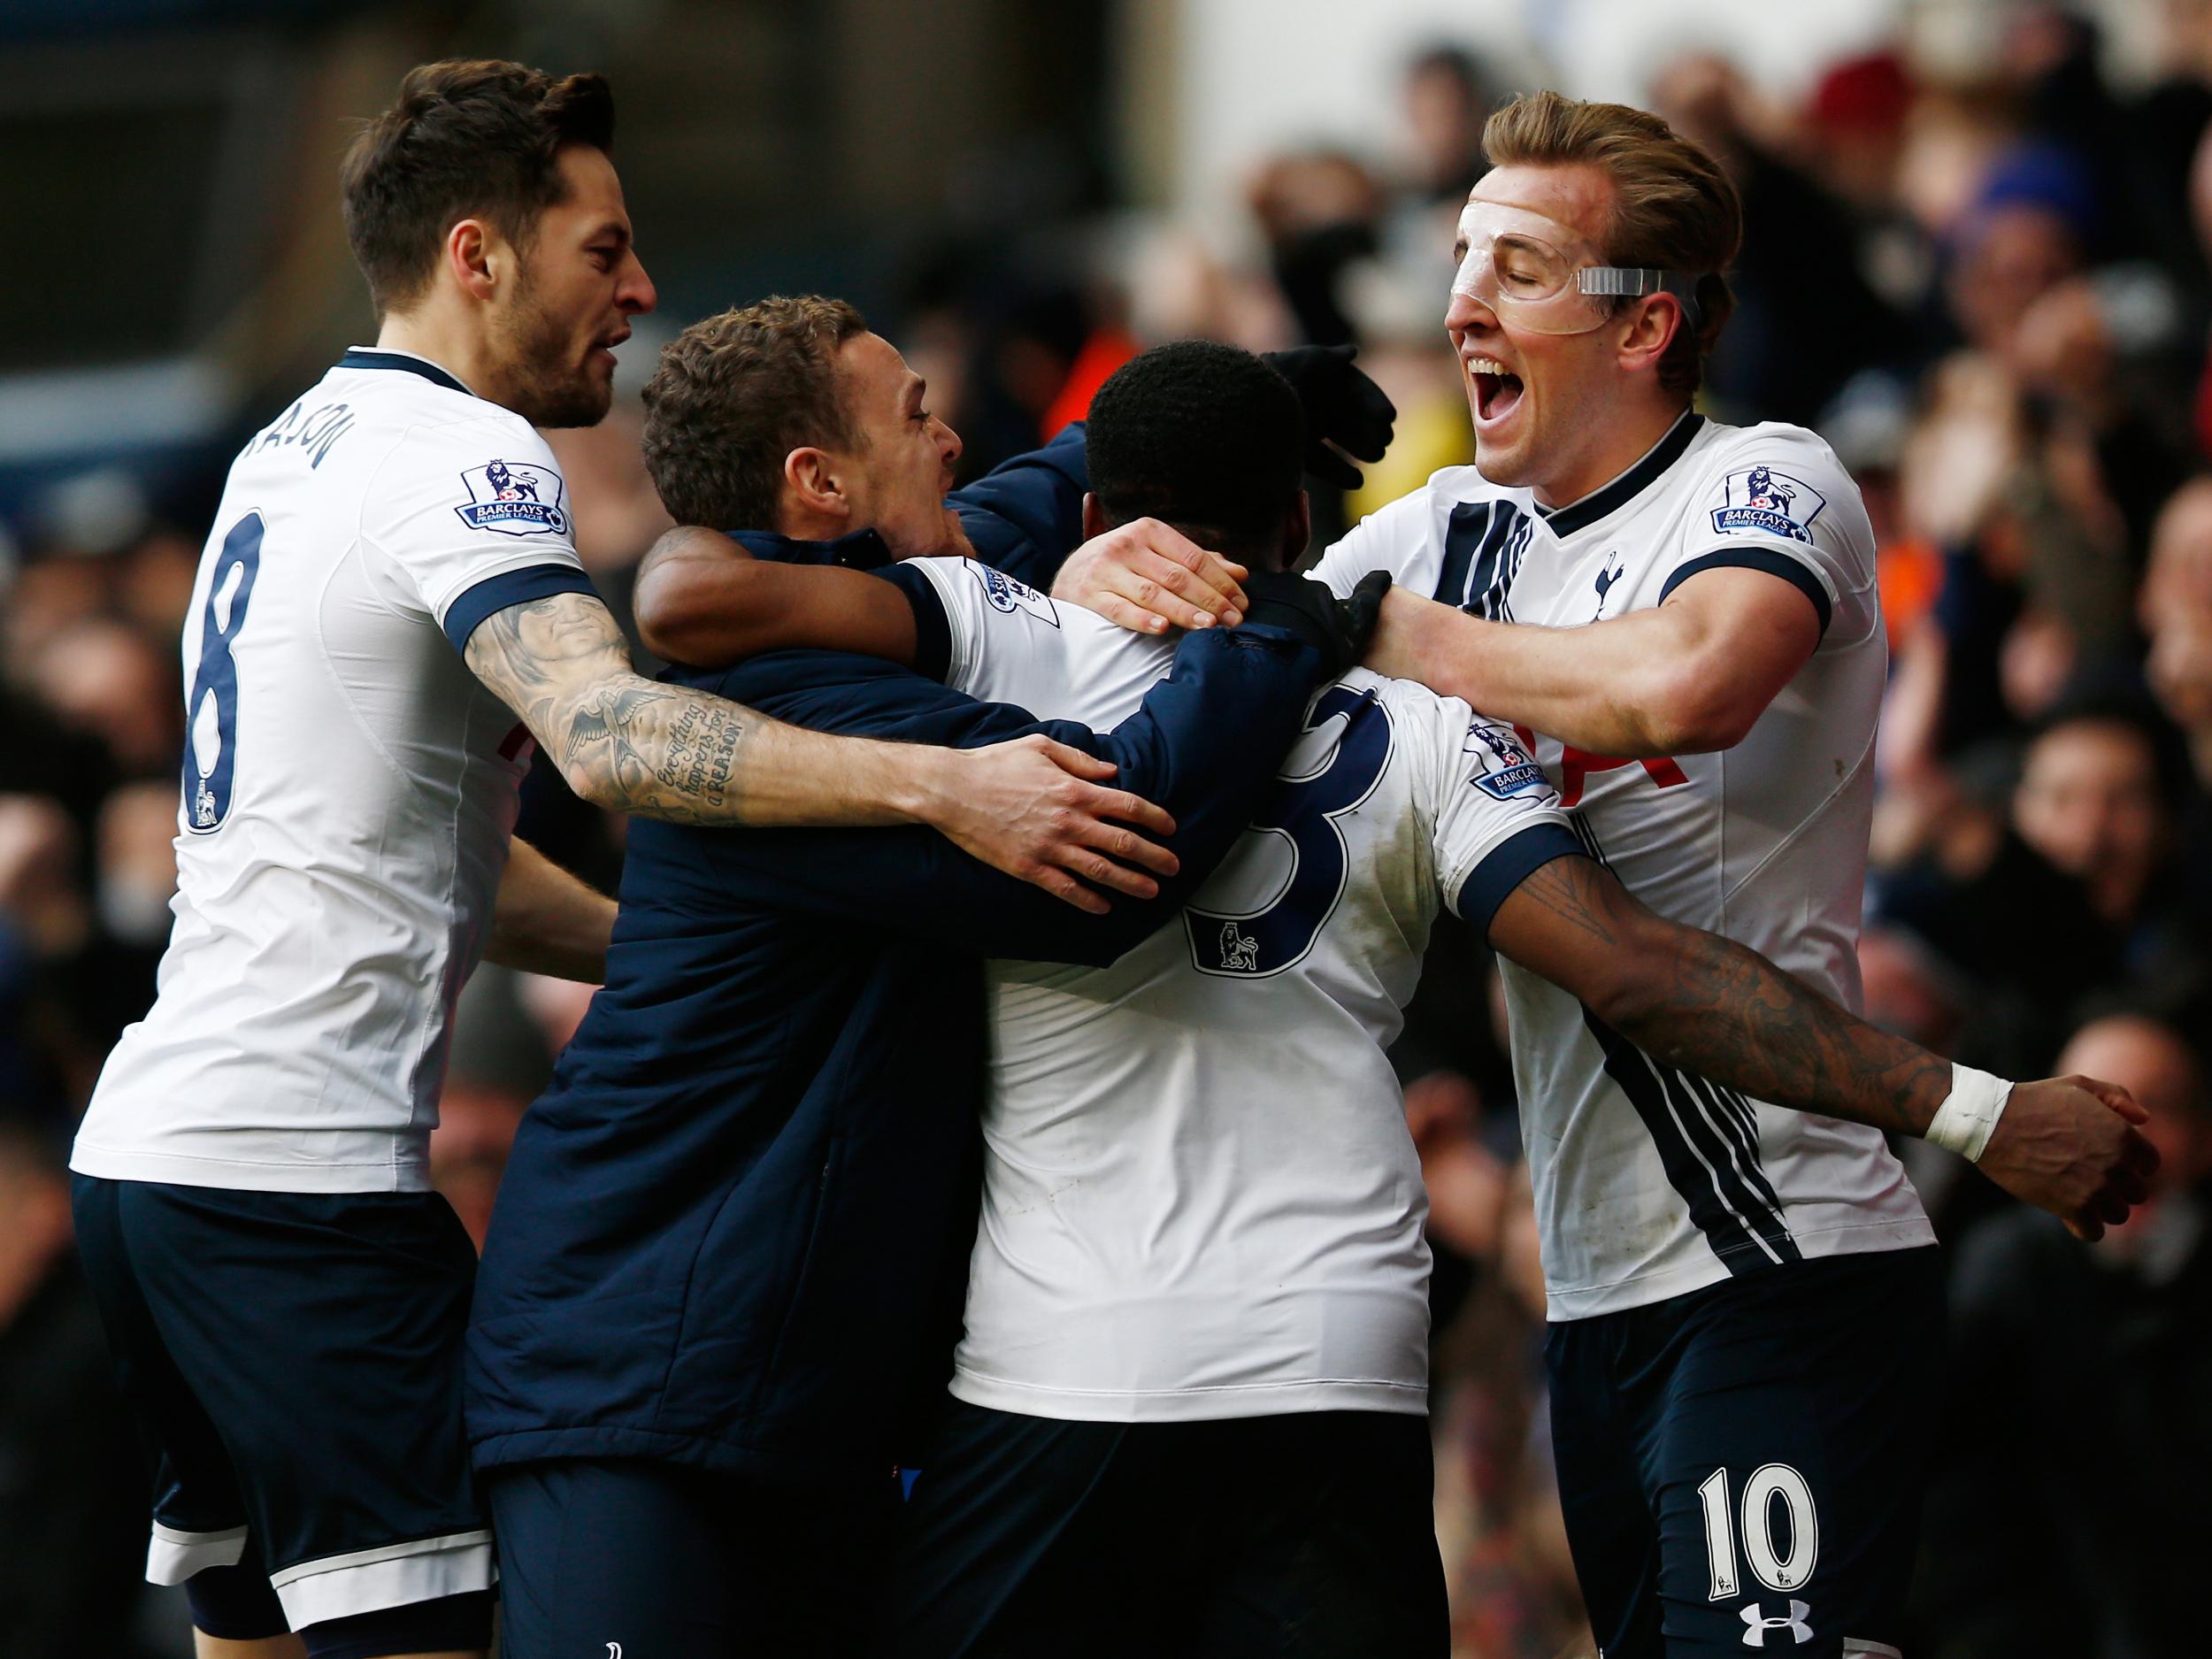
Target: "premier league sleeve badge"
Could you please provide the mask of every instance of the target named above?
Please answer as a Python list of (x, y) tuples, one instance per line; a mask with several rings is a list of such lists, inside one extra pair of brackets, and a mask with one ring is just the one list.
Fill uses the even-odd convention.
[(472, 499), (454, 510), (472, 529), (518, 536), (535, 534), (565, 534), (571, 526), (563, 505), (564, 480), (557, 471), (536, 464), (494, 460), (460, 474)]
[(1759, 532), (1805, 542), (1810, 542), (1809, 526), (1827, 504), (1822, 494), (1799, 478), (1764, 465), (1729, 473), (1723, 486), (1724, 503), (1710, 513), (1715, 530), (1726, 534)]

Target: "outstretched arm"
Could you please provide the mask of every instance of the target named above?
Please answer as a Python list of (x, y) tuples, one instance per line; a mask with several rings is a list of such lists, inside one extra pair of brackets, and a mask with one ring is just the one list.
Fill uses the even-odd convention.
[(1380, 674), (1417, 680), (1498, 719), (1551, 736), (1591, 754), (1633, 759), (1724, 750), (1740, 741), (1820, 643), (1820, 614), (1793, 585), (1759, 570), (1724, 567), (1694, 575), (1661, 605), (1571, 629), (1486, 621), (1400, 588), (1393, 591), (1365, 662)]
[(861, 571), (756, 559), (731, 536), (696, 526), (678, 526), (661, 536), (641, 565), (633, 600), (646, 647), (667, 660), (704, 668), (722, 667), (768, 651), (793, 649), (840, 649), (911, 666), (917, 644), (911, 607), (891, 585)]
[[(1141, 834), (1167, 834), (1172, 820), (1129, 792), (1099, 787), (1112, 767), (1058, 745), (1037, 743), (967, 751), (828, 736), (785, 725), (742, 706), (686, 687), (649, 680), (634, 672), (621, 633), (601, 601), (588, 595), (563, 593), (511, 606), (482, 620), (466, 641), (468, 667), (519, 716), (579, 795), (609, 809), (682, 823), (722, 826), (927, 824), (983, 862), (1091, 908), (1070, 871), (1124, 892), (1148, 897), (1157, 886), (1144, 872), (1171, 872), (1174, 858)], [(1102, 852), (1142, 868), (1110, 864)]]
[[(1755, 952), (1718, 936), (1669, 921), (1638, 902), (1609, 872), (1586, 857), (1557, 858), (1532, 873), (1498, 908), (1488, 937), (1495, 949), (1576, 995), (1596, 1018), (1654, 1059), (1777, 1105), (1923, 1136), (1954, 1087), (1952, 1064), (1907, 1041), (1868, 1025)], [(2059, 1215), (2085, 1236), (2094, 1238), (2143, 1199), (2157, 1155), (2133, 1126), (2146, 1117), (2124, 1089), (2082, 1077), (2016, 1085), (1978, 1165), (2009, 1193)]]
[(1301, 726), (1309, 695), (1323, 664), (1320, 654), (1274, 627), (1194, 634), (1181, 644), (1171, 673), (1151, 688), (1138, 710), (1109, 733), (1094, 733), (1067, 722), (1041, 723), (1013, 705), (981, 703), (925, 678), (856, 661), (829, 697), (847, 719), (864, 710), (875, 730), (925, 729), (943, 741), (1046, 741), (1045, 733), (1060, 733), (1120, 763), (1121, 774), (1175, 812), (1176, 827), (1167, 845), (1181, 862), (1149, 903), (1096, 903), (1087, 918), (957, 854), (941, 839), (915, 832), (716, 836), (701, 848), (737, 890), (771, 882), (783, 907), (982, 956), (1105, 965), (1166, 922), (1239, 839), (1273, 782), (1278, 761)]

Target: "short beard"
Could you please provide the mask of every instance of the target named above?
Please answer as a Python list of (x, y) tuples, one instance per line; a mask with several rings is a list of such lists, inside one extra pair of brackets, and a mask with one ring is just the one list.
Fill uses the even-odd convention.
[(529, 265), (526, 260), (511, 304), (494, 324), (495, 348), (500, 357), (496, 400), (539, 428), (585, 427), (595, 425), (608, 414), (611, 401), (611, 385), (603, 385), (580, 367), (570, 368), (563, 360), (572, 341), (568, 329), (548, 311), (538, 298)]

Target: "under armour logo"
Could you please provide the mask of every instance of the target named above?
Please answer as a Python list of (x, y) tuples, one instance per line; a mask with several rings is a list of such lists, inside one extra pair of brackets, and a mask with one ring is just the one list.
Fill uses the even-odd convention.
[(1745, 1646), (1756, 1648), (1764, 1647), (1768, 1631), (1787, 1630), (1793, 1645), (1810, 1641), (1814, 1633), (1807, 1620), (1810, 1609), (1807, 1602), (1793, 1599), (1788, 1602), (1788, 1615), (1783, 1617), (1766, 1617), (1761, 1605), (1755, 1602), (1740, 1609), (1740, 1616), (1747, 1628), (1742, 1640)]
[(622, 1659), (622, 1647), (620, 1643), (611, 1641), (605, 1644), (607, 1648), (607, 1659)]

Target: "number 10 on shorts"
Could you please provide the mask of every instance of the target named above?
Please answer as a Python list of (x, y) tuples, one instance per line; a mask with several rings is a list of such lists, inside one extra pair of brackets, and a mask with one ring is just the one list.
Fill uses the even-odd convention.
[[(1755, 1471), (1743, 1486), (1740, 1506), (1742, 1540), (1749, 1566), (1762, 1586), (1784, 1593), (1802, 1587), (1810, 1578), (1817, 1555), (1817, 1524), (1812, 1494), (1802, 1475), (1788, 1465), (1770, 1463)], [(1696, 1489), (1702, 1507), (1710, 1570), (1710, 1601), (1724, 1601), (1740, 1594), (1734, 1518), (1730, 1500), (1728, 1470), (1718, 1468)], [(1778, 1502), (1787, 1518), (1787, 1543), (1777, 1541), (1775, 1523)]]

